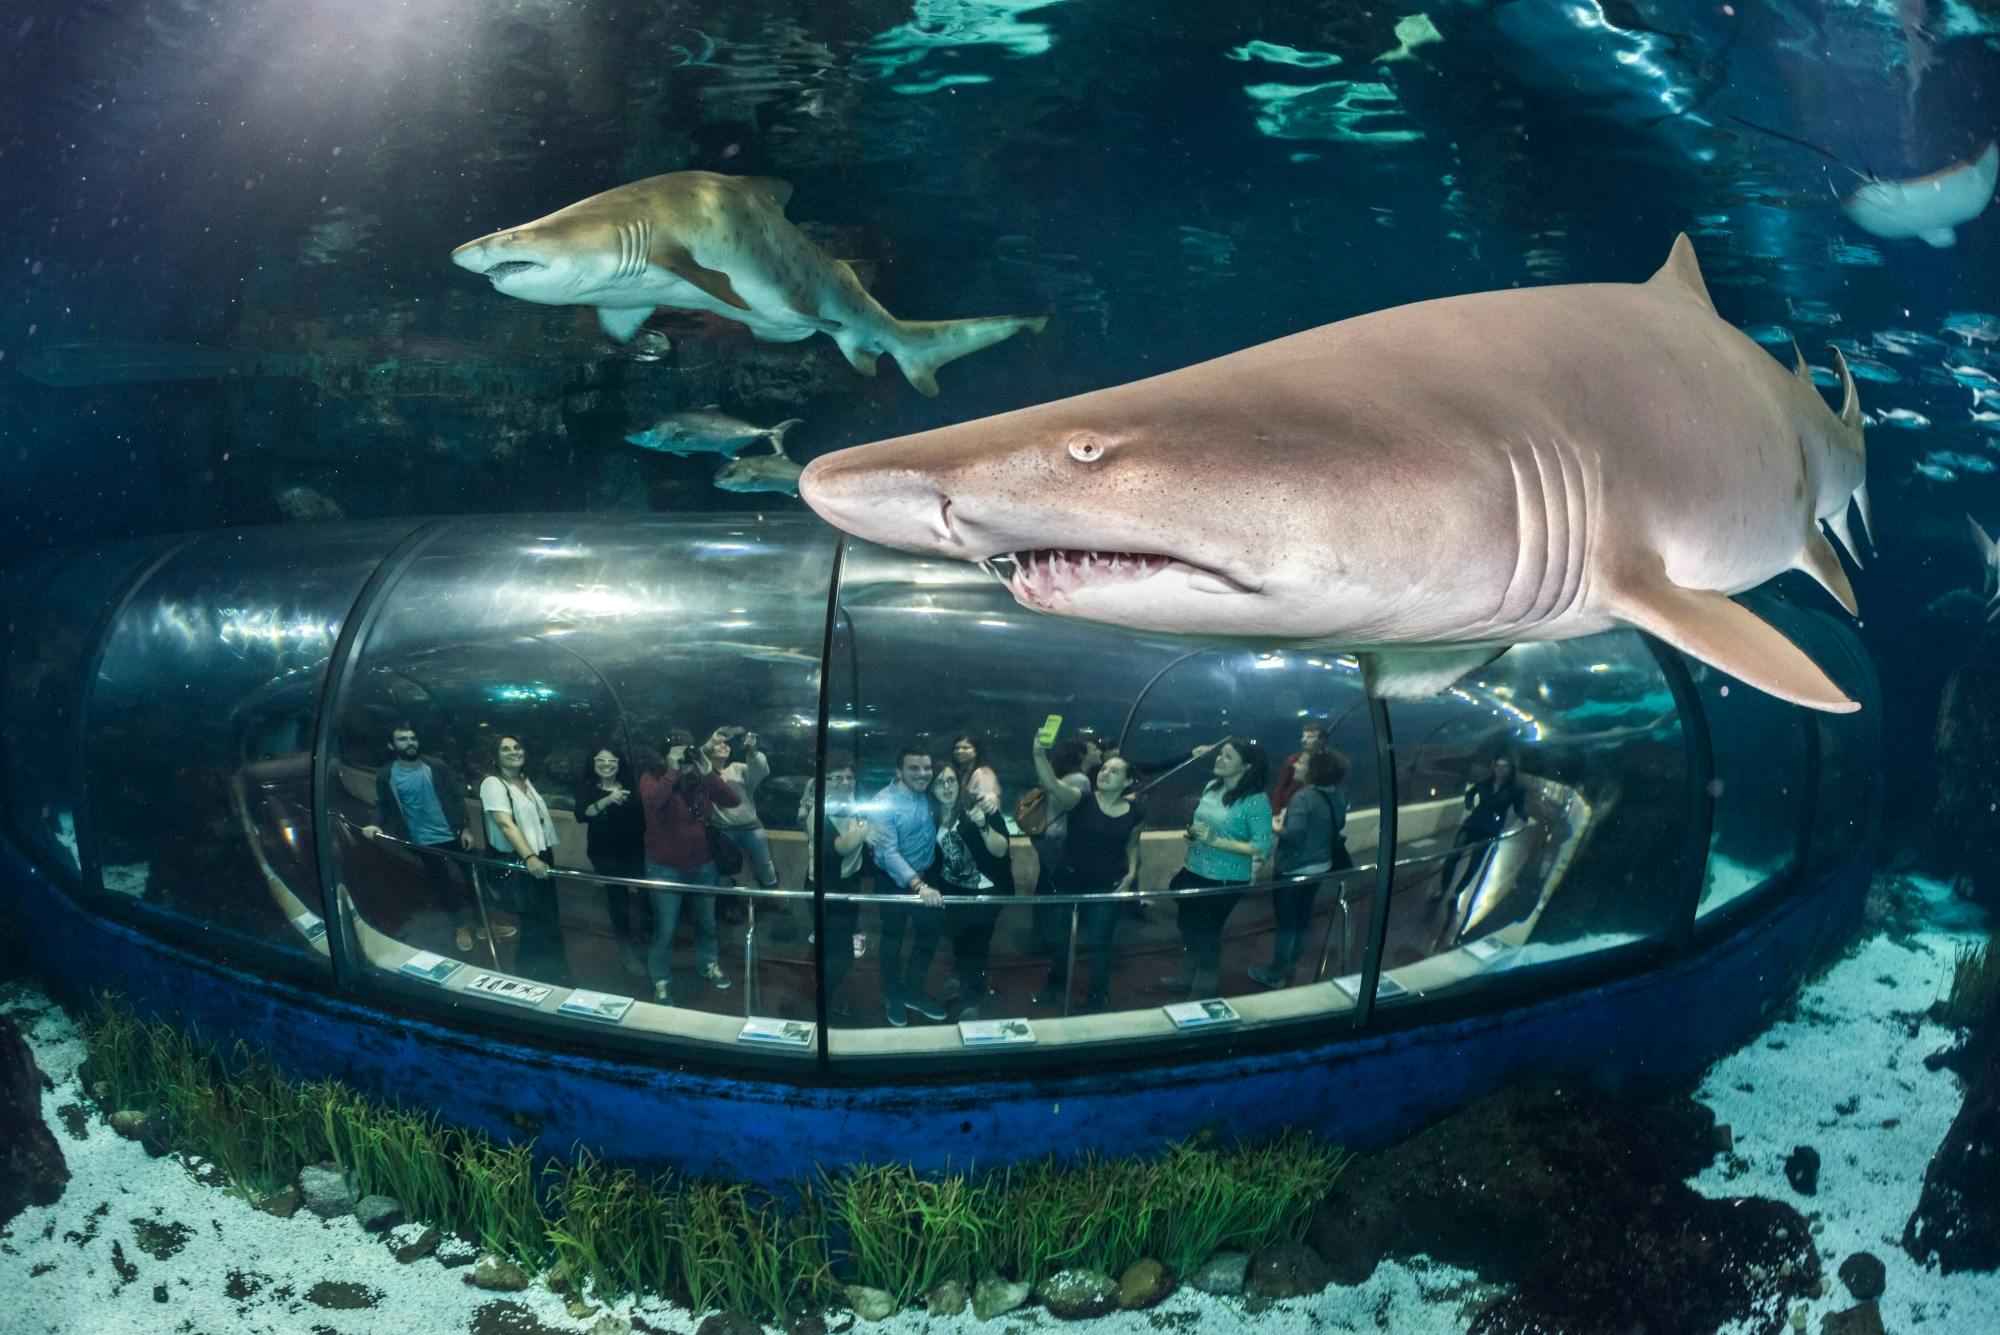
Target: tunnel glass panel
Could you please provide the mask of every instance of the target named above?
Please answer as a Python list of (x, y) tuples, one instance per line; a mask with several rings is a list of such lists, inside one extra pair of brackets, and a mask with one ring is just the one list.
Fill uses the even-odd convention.
[[(1792, 707), (1699, 661), (1686, 660), (1701, 701), (1713, 750), (1713, 820), (1708, 861), (1697, 914), (1704, 917), (1739, 899), (1776, 886), (1795, 871), (1810, 783), (1806, 762), (1806, 711)], [(1770, 607), (1759, 604), (1756, 610), (1771, 620)]]
[(1802, 727), (1817, 731), (1818, 757), (1810, 852), (1816, 869), (1832, 866), (1866, 844), (1882, 800), (1882, 775), (1879, 767), (1881, 710), (1880, 689), (1874, 668), (1837, 610), (1762, 599), (1750, 603), (1813, 658), (1861, 708), (1851, 713), (1798, 710)]
[[(1308, 908), (1295, 893), (1298, 947), (1291, 988), (1272, 989), (1248, 974), (1273, 962), (1274, 918), (1268, 868), (1208, 862), (1218, 888), (1188, 879), (1189, 830), (1216, 765), (1218, 742), (1244, 738), (1264, 774), (1230, 818), (1249, 821), (1270, 844), (1269, 796), (1279, 762), (1299, 748), (1302, 720), (1320, 719), (1356, 766), (1338, 796), (1373, 806), (1373, 738), (1354, 663), (1328, 655), (1270, 653), (1118, 630), (1026, 611), (978, 568), (899, 555), (856, 543), (848, 549), (833, 644), (828, 764), (854, 767), (858, 797), (837, 803), (823, 840), (846, 835), (859, 815), (883, 850), (845, 859), (859, 894), (878, 897), (849, 912), (829, 895), (829, 938), (852, 941), (855, 961), (838, 980), (829, 961), (833, 1057), (858, 1060), (893, 1052), (966, 1052), (1026, 1036), (1047, 1047), (1176, 1034), (1167, 1006), (1223, 998), (1239, 1024), (1346, 1008), (1329, 990), (1305, 988), (1341, 957), (1342, 895), (1322, 891)], [(907, 743), (935, 775), (952, 762), (961, 732), (979, 739), (984, 763), (969, 766), (979, 786), (998, 785), (997, 813), (1009, 826), (1005, 858), (971, 855), (977, 820), (938, 840), (929, 833), (943, 823), (936, 778), (920, 798), (897, 772)], [(1037, 836), (1022, 799), (1039, 784), (1031, 740), (1051, 714), (1061, 719), (1048, 759), (1055, 779), (1094, 769), (1090, 746), (1126, 762), (1137, 825), (1121, 824), (1119, 804), (1088, 789)], [(925, 879), (942, 892), (935, 908), (903, 888), (912, 861), (931, 864)], [(1136, 830), (1134, 897), (1116, 898)], [(908, 836), (889, 854), (891, 825)]]
[[(1681, 722), (1655, 659), (1635, 634), (1618, 632), (1576, 640), (1519, 646), (1428, 701), (1393, 701), (1389, 710), (1399, 758), (1397, 856), (1377, 1002), (1391, 1005), (1505, 982), (1552, 963), (1663, 938), (1673, 923), (1688, 820), (1686, 763)], [(1519, 777), (1518, 788), (1505, 782), (1509, 762)]]
[(5, 721), (6, 794), (9, 822), (27, 850), (45, 865), (76, 874), (80, 869), (75, 813), (80, 787), (76, 731), (93, 632), (120, 587), (163, 544), (145, 539), (72, 555), (43, 580), (16, 617), (6, 662)]
[[(811, 518), (683, 517), (654, 520), (513, 519), (451, 528), (425, 547), (384, 592), (335, 709), (326, 821), (352, 914), (351, 948), (378, 979), (436, 991), (456, 1005), (521, 1005), (699, 1043), (747, 1044), (746, 1019), (773, 1020), (771, 1048), (811, 1056), (816, 980), (802, 801), (816, 758), (820, 666), (835, 537)], [(720, 729), (730, 750), (717, 777), (664, 772), (664, 738), (677, 727), (708, 743)], [(773, 887), (770, 896), (733, 893), (713, 887), (711, 838), (744, 851), (742, 870), (724, 886)], [(707, 832), (680, 792), (705, 811), (718, 791), (738, 800), (725, 828)], [(520, 747), (525, 785), (502, 779), (505, 739)], [(546, 880), (521, 868), (522, 845), (552, 854)], [(416, 760), (400, 761), (391, 743), (405, 724)], [(609, 752), (613, 772), (600, 781), (595, 758)]]
[(312, 845), (311, 762), (319, 695), (339, 629), (367, 578), (412, 525), (388, 522), (345, 526), (303, 542), (295, 531), (259, 530), (211, 534), (179, 550), (135, 590), (107, 639), (91, 702), (86, 774), (104, 888), (116, 898), (205, 924), (204, 944), (228, 956), (237, 941), (256, 941), (305, 957), (326, 955), (324, 912)]

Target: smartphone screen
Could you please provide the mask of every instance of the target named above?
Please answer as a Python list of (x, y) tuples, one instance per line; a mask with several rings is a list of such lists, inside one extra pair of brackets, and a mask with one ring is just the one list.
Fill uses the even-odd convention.
[(1052, 745), (1058, 734), (1062, 723), (1062, 716), (1058, 714), (1050, 714), (1046, 718), (1041, 728), (1036, 735), (1037, 742), (1044, 747)]

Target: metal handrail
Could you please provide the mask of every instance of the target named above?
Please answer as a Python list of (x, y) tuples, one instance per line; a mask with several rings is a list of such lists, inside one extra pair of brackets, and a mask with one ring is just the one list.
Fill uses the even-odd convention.
[[(1056, 893), (1041, 895), (946, 893), (947, 904), (1005, 906), (1031, 900), (1040, 904), (1095, 904), (1113, 900), (1125, 902), (1173, 901), (1290, 887), (1306, 880), (1325, 881), (1376, 870), (1378, 863), (1371, 862), (1305, 877), (1288, 876), (1215, 886), (1121, 892)], [(651, 878), (617, 876), (550, 866), (548, 878), (599, 886), (615, 886), (771, 900), (812, 900), (816, 893), (810, 888), (787, 889), (726, 885), (703, 885)], [(522, 866), (519, 862), (476, 853), (418, 844), (384, 832), (371, 840), (477, 866), (514, 870)], [(827, 891), (824, 898), (837, 902), (903, 905), (912, 901), (911, 893), (864, 893)], [(1519, 835), (1527, 828), (1522, 824), (1493, 837), (1459, 846), (1456, 851), (1465, 856), (1480, 856), (1472, 851)], [(1442, 860), (1453, 851), (1449, 849), (1394, 861), (1393, 866), (1400, 869)], [(335, 815), (334, 819), (359, 834), (363, 826), (347, 817)]]

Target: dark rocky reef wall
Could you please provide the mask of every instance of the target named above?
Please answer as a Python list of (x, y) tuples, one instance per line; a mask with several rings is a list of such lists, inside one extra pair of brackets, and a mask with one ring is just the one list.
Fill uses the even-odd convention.
[(50, 1205), (61, 1198), (70, 1176), (60, 1149), (40, 1113), (41, 1098), (48, 1083), (12, 1018), (0, 1015), (0, 1226), (6, 1225), (28, 1205)]

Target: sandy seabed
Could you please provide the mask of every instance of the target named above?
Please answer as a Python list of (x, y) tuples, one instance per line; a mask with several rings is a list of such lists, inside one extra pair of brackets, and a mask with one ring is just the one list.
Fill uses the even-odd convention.
[[(604, 1332), (625, 1322), (569, 1317), (563, 1299), (541, 1288), (505, 1296), (476, 1289), (432, 1259), (401, 1266), (351, 1218), (279, 1220), (195, 1179), (176, 1157), (153, 1159), (96, 1119), (62, 1118), (57, 1109), (85, 1103), (74, 1072), (85, 1054), (73, 1020), (31, 987), (0, 988), (0, 1010), (15, 1016), (55, 1090), (42, 1107), (73, 1173), (64, 1198), (53, 1207), (27, 1209), (0, 1236), (0, 1335), (308, 1335), (408, 1335), (502, 1329), (494, 1305), (512, 1304), (551, 1332)], [(1982, 919), (1933, 882), (1905, 882), (1919, 898), (1914, 926), (1899, 936), (1865, 936), (1765, 1032), (1708, 1070), (1697, 1096), (1734, 1130), (1735, 1150), (1692, 1181), (1707, 1196), (1755, 1194), (1788, 1201), (1809, 1217), (1829, 1277), (1853, 1251), (1869, 1251), (1888, 1267), (1880, 1314), (1891, 1334), (1984, 1335), (2000, 1331), (2000, 1274), (1941, 1276), (1914, 1263), (1899, 1247), (1904, 1224), (1917, 1201), (1925, 1166), (1962, 1102), (1955, 1077), (1922, 1064), (1952, 1036), (1922, 1014), (1948, 987), (1955, 948), (1984, 934)], [(1265, 1306), (1183, 1290), (1152, 1311), (1120, 1314), (1084, 1324), (1107, 1335), (1351, 1332), (1433, 1335), (1461, 1332), (1496, 1291), (1466, 1271), (1418, 1259), (1383, 1263), (1366, 1283)], [(855, 1328), (893, 1335), (964, 1335), (1075, 1327), (1029, 1309), (982, 1324), (970, 1316), (933, 1320), (918, 1310)], [(1787, 1183), (1781, 1166), (1796, 1144), (1815, 1147), (1823, 1159), (1817, 1196), (1801, 1197)], [(655, 1329), (692, 1333), (700, 1318), (666, 1303), (610, 1306), (615, 1318), (638, 1316)], [(1823, 1298), (1801, 1306), (1807, 1331), (1854, 1302), (1835, 1279)], [(365, 1290), (373, 1305), (357, 1310), (325, 1308), (311, 1296), (322, 1284)], [(181, 1243), (162, 1260), (162, 1234)]]

